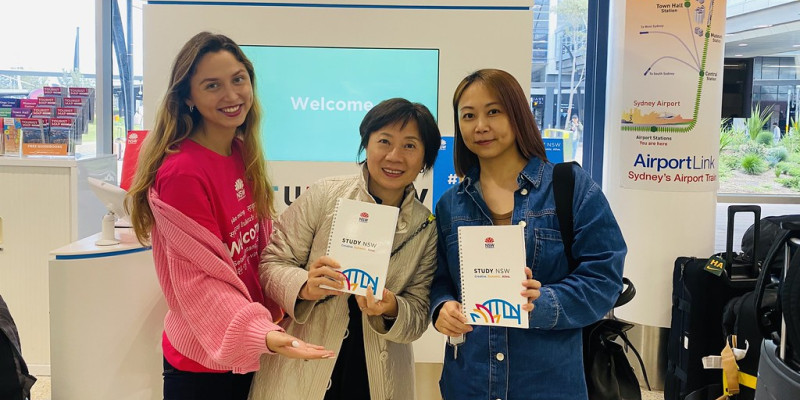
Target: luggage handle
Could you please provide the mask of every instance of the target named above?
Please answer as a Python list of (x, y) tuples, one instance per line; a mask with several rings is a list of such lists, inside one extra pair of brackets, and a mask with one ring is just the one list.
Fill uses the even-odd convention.
[[(754, 236), (753, 255), (757, 254), (758, 245), (760, 233), (761, 207), (756, 205), (732, 205), (728, 207), (727, 226), (726, 254), (725, 259), (727, 268), (733, 267), (733, 248), (734, 218), (735, 214), (742, 212), (752, 212), (754, 215)], [(754, 277), (759, 275), (759, 269), (756, 257), (752, 257), (752, 264), (750, 275)], [(732, 270), (728, 274), (732, 279)]]

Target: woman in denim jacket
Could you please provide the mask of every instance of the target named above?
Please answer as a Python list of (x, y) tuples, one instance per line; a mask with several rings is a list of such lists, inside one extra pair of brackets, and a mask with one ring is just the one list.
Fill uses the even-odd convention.
[[(463, 79), (454, 93), (455, 142), (454, 161), (456, 171), (463, 180), (442, 195), (436, 207), (438, 226), (438, 265), (431, 292), (431, 311), (436, 330), (449, 336), (448, 342), (461, 344), (447, 346), (440, 386), (444, 399), (586, 399), (587, 395), (583, 366), (581, 328), (599, 319), (611, 309), (622, 288), (622, 273), (626, 247), (620, 229), (601, 190), (581, 168), (574, 168), (575, 182), (573, 205), (575, 235), (572, 253), (580, 265), (570, 274), (557, 220), (552, 182), (553, 164), (547, 161), (541, 137), (520, 84), (508, 72), (488, 69), (475, 72)], [(520, 295), (528, 298), (529, 329), (467, 325), (461, 312), (459, 260), (457, 230), (459, 226), (490, 225), (495, 224), (519, 224), (525, 227), (527, 281), (521, 282)]]

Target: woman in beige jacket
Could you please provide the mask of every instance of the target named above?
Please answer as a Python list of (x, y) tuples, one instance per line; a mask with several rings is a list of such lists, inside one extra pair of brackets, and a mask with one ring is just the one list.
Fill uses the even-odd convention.
[[(358, 151), (367, 153), (359, 175), (322, 179), (304, 192), (278, 219), (270, 243), (262, 256), (260, 268), (261, 281), (267, 296), (280, 304), (292, 318), (283, 323), (287, 333), (337, 352), (336, 358), (309, 362), (281, 357), (262, 357), (260, 370), (254, 378), (249, 399), (312, 400), (413, 399), (415, 395), (413, 350), (410, 343), (420, 337), (428, 326), (429, 290), (436, 264), (436, 231), (430, 211), (418, 200), (412, 183), (421, 171), (432, 169), (441, 141), (440, 133), (433, 117), (425, 106), (402, 99), (391, 99), (380, 103), (368, 112), (360, 126), (361, 144)], [(336, 202), (339, 197), (400, 207), (383, 299), (378, 302), (369, 291), (366, 297), (323, 289), (320, 285), (342, 287), (342, 275), (336, 271), (340, 266), (335, 260), (325, 256)]]

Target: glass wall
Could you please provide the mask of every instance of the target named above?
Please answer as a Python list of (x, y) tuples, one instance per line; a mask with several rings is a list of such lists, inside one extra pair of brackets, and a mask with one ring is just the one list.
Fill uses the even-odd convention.
[(729, 0), (727, 10), (725, 61), (722, 119), (720, 126), (720, 196), (744, 196), (742, 201), (754, 203), (773, 202), (789, 203), (800, 201), (800, 132), (797, 125), (798, 118), (796, 105), (799, 94), (800, 42), (800, 2), (784, 0)]
[(531, 108), (544, 136), (549, 158), (553, 161), (583, 160), (583, 129), (585, 93), (588, 9), (588, 0), (545, 0), (533, 2), (533, 20), (531, 84)]

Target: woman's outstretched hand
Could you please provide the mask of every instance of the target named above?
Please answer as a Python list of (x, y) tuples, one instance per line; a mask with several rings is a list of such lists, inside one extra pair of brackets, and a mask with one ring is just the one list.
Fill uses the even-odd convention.
[(280, 331), (270, 331), (266, 337), (266, 344), (270, 351), (289, 358), (298, 359), (325, 359), (334, 357), (334, 353), (326, 349), (322, 346), (307, 343), (295, 337)]

